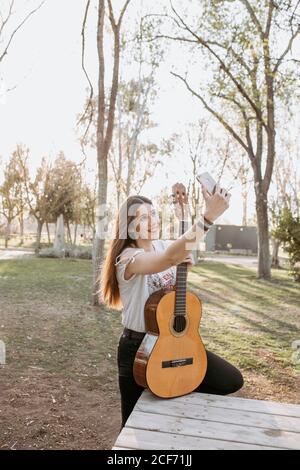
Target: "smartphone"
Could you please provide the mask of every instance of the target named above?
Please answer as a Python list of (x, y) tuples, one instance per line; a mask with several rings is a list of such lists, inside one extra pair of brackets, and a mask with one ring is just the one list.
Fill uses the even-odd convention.
[(213, 177), (207, 172), (205, 172), (196, 176), (197, 180), (203, 185), (210, 195), (213, 195), (215, 191), (216, 187), (216, 183), (217, 184)]

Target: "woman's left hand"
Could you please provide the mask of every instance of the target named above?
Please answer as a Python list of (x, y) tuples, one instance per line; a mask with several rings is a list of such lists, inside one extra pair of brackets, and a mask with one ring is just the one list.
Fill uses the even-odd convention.
[(195, 264), (194, 257), (192, 253), (190, 253), (184, 260), (183, 262), (188, 264), (188, 270), (191, 270), (192, 268)]

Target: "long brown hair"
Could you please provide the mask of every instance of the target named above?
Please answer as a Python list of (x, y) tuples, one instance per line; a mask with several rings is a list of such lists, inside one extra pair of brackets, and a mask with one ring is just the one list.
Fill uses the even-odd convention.
[(128, 228), (137, 215), (130, 215), (130, 208), (134, 205), (139, 206), (146, 203), (152, 205), (152, 201), (146, 197), (135, 195), (127, 198), (122, 205), (116, 218), (114, 224), (114, 236), (110, 243), (106, 257), (101, 267), (100, 280), (100, 293), (101, 301), (104, 301), (108, 307), (118, 309), (122, 308), (120, 293), (116, 272), (115, 260), (125, 248), (133, 244), (136, 245), (135, 241), (129, 237)]

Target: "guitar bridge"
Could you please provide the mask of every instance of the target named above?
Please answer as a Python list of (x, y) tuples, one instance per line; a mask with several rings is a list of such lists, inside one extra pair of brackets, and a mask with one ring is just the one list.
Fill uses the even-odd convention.
[(173, 360), (165, 361), (162, 362), (162, 368), (177, 367), (181, 367), (187, 365), (193, 364), (193, 358), (186, 358), (184, 359), (177, 359)]

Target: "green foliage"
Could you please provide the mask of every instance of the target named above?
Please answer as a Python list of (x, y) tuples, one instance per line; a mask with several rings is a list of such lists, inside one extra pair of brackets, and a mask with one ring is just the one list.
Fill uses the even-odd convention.
[(4, 216), (8, 223), (12, 221), (24, 211), (26, 205), (25, 202), (25, 188), (24, 186), (25, 180), (28, 174), (27, 162), (28, 154), (28, 149), (20, 145), (18, 145), (16, 150), (12, 154), (3, 172), (3, 182), (0, 188), (0, 215)]
[(293, 215), (292, 211), (285, 207), (277, 217), (277, 226), (273, 229), (272, 234), (277, 240), (281, 241), (284, 245), (285, 249), (289, 255), (289, 259), (291, 267), (291, 273), (294, 277), (295, 281), (300, 282), (300, 218)]
[(60, 152), (55, 161), (49, 175), (49, 182), (46, 195), (50, 204), (50, 210), (53, 223), (62, 213), (66, 222), (75, 222), (79, 220), (79, 215), (78, 211), (79, 207), (79, 203), (81, 196), (82, 184), (82, 180), (79, 168), (73, 161), (67, 160), (63, 152)]

